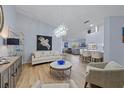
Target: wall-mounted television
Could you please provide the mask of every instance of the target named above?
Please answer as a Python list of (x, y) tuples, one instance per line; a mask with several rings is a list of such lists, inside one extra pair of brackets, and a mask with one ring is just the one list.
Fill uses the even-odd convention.
[(19, 39), (15, 38), (8, 38), (4, 40), (4, 44), (7, 45), (19, 45)]

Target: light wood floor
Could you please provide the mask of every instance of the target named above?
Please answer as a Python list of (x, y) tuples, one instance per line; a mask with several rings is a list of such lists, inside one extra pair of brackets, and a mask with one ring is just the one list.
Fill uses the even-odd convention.
[[(37, 80), (40, 80), (45, 83), (49, 83), (52, 82), (50, 83), (60, 82), (64, 82), (67, 80), (61, 80), (54, 78), (52, 78), (54, 77), (50, 75), (49, 70), (49, 63), (45, 64), (42, 64), (34, 66), (33, 66), (30, 64), (24, 64), (23, 66), (23, 70), (19, 80), (17, 83), (17, 88), (29, 88), (35, 83), (36, 83)], [(86, 66), (88, 64), (80, 62), (79, 60), (79, 56), (73, 56), (73, 60), (71, 60), (72, 64), (72, 68), (71, 79), (73, 79), (76, 83), (78, 86), (79, 87), (84, 87), (85, 78)]]

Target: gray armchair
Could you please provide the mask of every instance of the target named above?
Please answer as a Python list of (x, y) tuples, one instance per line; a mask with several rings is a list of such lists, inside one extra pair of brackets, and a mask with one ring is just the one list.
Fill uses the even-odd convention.
[(85, 86), (83, 87), (86, 87), (88, 83), (90, 83), (101, 87), (108, 88), (113, 87), (111, 88), (118, 87), (123, 87), (124, 85), (124, 67), (117, 63), (113, 61), (106, 63), (105, 62), (93, 63), (88, 64), (87, 68), (86, 79)]

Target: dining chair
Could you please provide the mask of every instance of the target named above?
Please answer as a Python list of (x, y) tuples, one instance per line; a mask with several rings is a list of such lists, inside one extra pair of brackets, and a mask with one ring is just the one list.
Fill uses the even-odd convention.
[(91, 54), (91, 62), (102, 62), (103, 60), (103, 53), (98, 51), (93, 51)]

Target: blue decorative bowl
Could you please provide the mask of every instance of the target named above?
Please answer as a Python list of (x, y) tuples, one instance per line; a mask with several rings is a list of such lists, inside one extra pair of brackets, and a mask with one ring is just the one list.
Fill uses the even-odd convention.
[(57, 61), (59, 65), (64, 65), (65, 63), (65, 61), (63, 60), (59, 60)]

